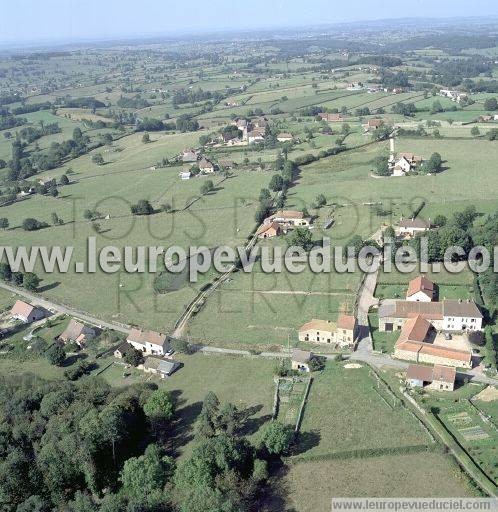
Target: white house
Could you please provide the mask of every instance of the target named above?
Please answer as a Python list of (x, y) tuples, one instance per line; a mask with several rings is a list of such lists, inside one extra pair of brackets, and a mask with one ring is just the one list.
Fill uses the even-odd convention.
[(414, 236), (417, 234), (429, 231), (432, 227), (430, 220), (426, 221), (420, 218), (414, 218), (410, 219), (401, 219), (396, 230), (397, 235), (403, 237), (407, 237), (409, 238)]
[(143, 331), (137, 328), (132, 328), (128, 336), (127, 342), (138, 350), (147, 354), (158, 355), (165, 355), (171, 351), (167, 336), (163, 334), (148, 330)]
[(393, 171), (392, 175), (395, 176), (403, 176), (410, 171), (411, 171), (412, 167), (409, 161), (404, 157), (400, 158), (394, 162)]
[(409, 284), (406, 296), (406, 301), (426, 302), (430, 302), (433, 300), (435, 293), (435, 286), (433, 282), (423, 276), (419, 276), (409, 282)]
[(11, 311), (11, 318), (18, 320), (24, 323), (31, 323), (44, 318), (45, 314), (43, 310), (39, 309), (32, 305), (23, 301), (18, 300), (14, 305)]
[(461, 300), (443, 300), (443, 330), (452, 331), (482, 331), (482, 326), (483, 316), (475, 303), (469, 300), (465, 301), (460, 299)]
[(192, 174), (190, 171), (184, 171), (179, 174), (181, 175), (179, 175), (182, 180), (189, 180), (191, 178)]

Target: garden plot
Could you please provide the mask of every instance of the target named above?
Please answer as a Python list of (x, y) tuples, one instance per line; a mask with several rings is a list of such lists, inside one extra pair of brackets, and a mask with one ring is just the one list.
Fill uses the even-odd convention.
[(308, 377), (294, 377), (290, 378), (282, 378), (277, 381), (278, 391), (278, 411), (277, 416), (278, 420), (284, 424), (294, 427), (298, 424), (300, 409), (308, 387), (310, 378)]

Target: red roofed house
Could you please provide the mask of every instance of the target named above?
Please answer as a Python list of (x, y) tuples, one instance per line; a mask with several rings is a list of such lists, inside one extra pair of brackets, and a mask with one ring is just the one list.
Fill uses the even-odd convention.
[(430, 302), (434, 299), (435, 293), (435, 286), (433, 282), (423, 276), (419, 276), (409, 282), (409, 284), (406, 296), (406, 301), (425, 302)]
[(263, 224), (258, 230), (257, 236), (261, 239), (268, 238), (272, 238), (280, 235), (282, 231), (279, 223), (275, 222), (272, 222), (268, 224)]
[(127, 341), (128, 343), (138, 350), (147, 354), (160, 355), (164, 355), (170, 352), (170, 348), (167, 335), (147, 330), (143, 331), (137, 328), (132, 328), (128, 336)]
[(356, 317), (349, 315), (341, 314), (338, 319), (337, 323), (337, 327), (336, 340), (340, 345), (353, 345), (356, 335)]
[(31, 323), (44, 318), (45, 314), (43, 310), (39, 309), (32, 305), (23, 301), (18, 300), (14, 305), (11, 311), (11, 318), (22, 321), (24, 323)]

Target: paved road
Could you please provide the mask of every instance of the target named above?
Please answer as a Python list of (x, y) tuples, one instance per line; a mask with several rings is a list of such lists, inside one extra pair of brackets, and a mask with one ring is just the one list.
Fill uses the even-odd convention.
[(102, 328), (106, 328), (127, 334), (131, 328), (131, 326), (125, 324), (121, 324), (105, 321), (70, 307), (62, 305), (56, 303), (42, 298), (38, 295), (34, 294), (22, 289), (1, 282), (0, 285), (1, 288), (16, 294), (26, 299), (34, 305), (37, 305), (52, 312), (65, 314), (79, 319), (89, 324)]
[[(371, 307), (378, 304), (378, 300), (374, 296), (376, 286), (378, 277), (378, 272), (379, 271), (365, 274), (365, 276), (359, 292), (357, 308), (358, 335), (359, 339), (357, 351), (361, 353), (371, 353), (373, 349), (368, 319), (368, 313)], [(380, 261), (380, 256), (375, 263), (377, 265)]]

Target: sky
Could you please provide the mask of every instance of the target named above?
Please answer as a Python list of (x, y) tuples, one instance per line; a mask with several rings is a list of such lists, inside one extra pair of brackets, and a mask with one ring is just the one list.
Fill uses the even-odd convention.
[(498, 0), (269, 0), (0, 0), (0, 43), (110, 39), (118, 37), (132, 36), (193, 34), (229, 30), (283, 27), (394, 18), (423, 17), (498, 16)]

